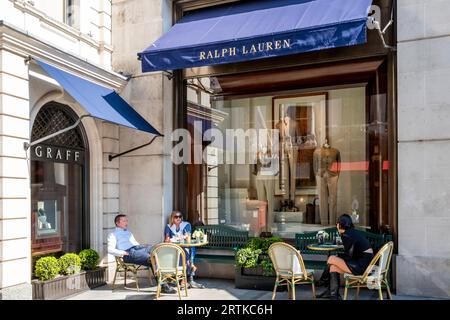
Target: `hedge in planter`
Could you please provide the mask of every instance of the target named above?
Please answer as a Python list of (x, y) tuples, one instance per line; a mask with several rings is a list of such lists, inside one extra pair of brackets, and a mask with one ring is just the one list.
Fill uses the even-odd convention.
[[(268, 255), (268, 249), (272, 243), (279, 242), (283, 242), (282, 238), (274, 237), (268, 238), (253, 238), (249, 240), (245, 246), (236, 253), (236, 263), (235, 284), (236, 288), (246, 289), (269, 290), (273, 290), (273, 286), (275, 281), (275, 273), (272, 262)], [(279, 287), (279, 291), (286, 289), (283, 287)]]
[(35, 273), (39, 280), (32, 280), (33, 290), (33, 299), (56, 299), (61, 298), (96, 287), (106, 284), (107, 272), (107, 267), (101, 267), (97, 266), (98, 260), (98, 253), (90, 249), (81, 255), (85, 264), (85, 268), (94, 268), (94, 270), (80, 271), (82, 264), (82, 260), (77, 254), (71, 253), (66, 254), (58, 259), (51, 257), (40, 258), (36, 263)]
[(79, 273), (81, 270), (81, 260), (80, 258), (77, 254), (73, 253), (66, 253), (58, 259), (61, 274), (65, 275), (69, 275)]
[(79, 255), (81, 262), (81, 268), (84, 270), (93, 270), (97, 268), (98, 267), (98, 263), (100, 259), (99, 255), (95, 250), (91, 249), (83, 249), (79, 254)]
[(42, 281), (49, 280), (56, 278), (59, 274), (60, 270), (60, 265), (58, 261), (55, 257), (50, 256), (48, 257), (43, 257), (37, 260), (35, 267), (35, 273), (36, 277)]

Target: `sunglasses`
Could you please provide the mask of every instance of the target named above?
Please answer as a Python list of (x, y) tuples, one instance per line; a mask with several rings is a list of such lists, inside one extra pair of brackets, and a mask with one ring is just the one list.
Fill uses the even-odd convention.
[(181, 215), (177, 215), (173, 217), (176, 218), (180, 218), (181, 220), (182, 216)]

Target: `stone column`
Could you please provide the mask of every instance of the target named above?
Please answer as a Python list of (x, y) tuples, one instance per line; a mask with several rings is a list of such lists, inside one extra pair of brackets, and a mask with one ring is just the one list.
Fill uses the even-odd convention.
[[(157, 1), (137, 0), (133, 1), (115, 0), (112, 4), (112, 22), (114, 51), (113, 56), (113, 70), (132, 76), (126, 88), (121, 94), (138, 112), (158, 130), (166, 136), (163, 138), (159, 137), (150, 145), (114, 160), (119, 162), (120, 172), (120, 211), (129, 216), (129, 226), (139, 243), (154, 244), (163, 240), (163, 228), (172, 209), (172, 165), (170, 155), (170, 137), (173, 119), (172, 114), (173, 107), (172, 96), (173, 82), (160, 72), (146, 73), (141, 73), (141, 63), (137, 59), (137, 53), (142, 51), (151, 44), (169, 28), (171, 19), (171, 1), (165, 0)], [(153, 135), (124, 127), (120, 127), (120, 153), (148, 142), (152, 139)]]
[(450, 101), (449, 97), (450, 87), (450, 22), (447, 15), (450, 10), (450, 2), (439, 0), (418, 1), (398, 0), (398, 9), (398, 176), (398, 255), (396, 260), (397, 294), (443, 297), (450, 297), (450, 182)]
[(24, 62), (24, 57), (5, 50), (0, 50), (0, 299), (31, 299), (31, 262), (30, 257), (31, 251), (30, 228), (30, 194), (29, 163), (23, 146), (25, 142), (29, 142), (30, 131), (29, 126), (29, 100), (28, 67)]
[(114, 218), (119, 212), (119, 161), (117, 158), (109, 161), (108, 156), (119, 153), (119, 126), (109, 123), (103, 122), (100, 126), (102, 127), (101, 134), (102, 134), (103, 156), (103, 235), (105, 259), (103, 259), (103, 263), (108, 263), (109, 267), (109, 278), (111, 281), (115, 270), (115, 261), (112, 255), (107, 255), (107, 235), (115, 229)]

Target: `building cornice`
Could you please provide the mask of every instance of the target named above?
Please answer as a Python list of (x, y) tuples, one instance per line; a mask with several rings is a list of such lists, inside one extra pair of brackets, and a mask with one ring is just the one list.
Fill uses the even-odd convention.
[(9, 51), (21, 56), (25, 59), (30, 57), (44, 60), (49, 63), (100, 84), (105, 85), (119, 91), (127, 84), (128, 78), (118, 73), (114, 72), (80, 57), (66, 52), (63, 48), (58, 48), (18, 28), (0, 20), (0, 49)]

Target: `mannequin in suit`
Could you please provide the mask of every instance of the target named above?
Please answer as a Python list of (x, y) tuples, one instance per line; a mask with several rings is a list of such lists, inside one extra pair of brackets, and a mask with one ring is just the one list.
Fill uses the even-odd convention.
[(296, 175), (298, 155), (299, 148), (298, 143), (301, 139), (297, 122), (293, 116), (289, 115), (289, 110), (295, 111), (295, 108), (288, 108), (285, 117), (280, 119), (276, 126), (279, 131), (280, 139), (280, 144), (282, 155), (282, 173), (286, 180), (285, 191), (286, 189), (288, 193), (286, 198), (295, 202), (296, 179), (297, 175)]
[(339, 150), (331, 147), (325, 139), (325, 143), (314, 151), (313, 158), (313, 164), (317, 185), (319, 197), (319, 205), (321, 224), (326, 225), (334, 224), (337, 217), (337, 188), (340, 171), (340, 165), (341, 159)]
[(271, 229), (274, 222), (274, 201), (275, 185), (278, 174), (278, 159), (272, 155), (266, 146), (259, 146), (257, 154), (256, 164), (255, 164), (253, 173), (255, 176), (255, 181), (258, 200), (267, 201), (266, 226), (266, 231), (271, 232)]

